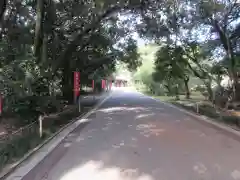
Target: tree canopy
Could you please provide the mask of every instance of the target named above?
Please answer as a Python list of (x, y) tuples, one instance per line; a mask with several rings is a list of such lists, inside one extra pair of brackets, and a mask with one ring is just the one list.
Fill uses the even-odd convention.
[[(200, 79), (206, 87), (209, 95), (209, 99), (212, 99), (213, 94), (212, 89), (214, 84), (220, 85), (223, 76), (229, 76), (231, 81), (234, 99), (239, 100), (239, 85), (239, 70), (238, 66), (239, 62), (239, 43), (240, 36), (239, 32), (240, 22), (240, 5), (239, 1), (232, 0), (188, 1), (180, 0), (174, 1), (170, 0), (162, 2), (154, 1), (145, 9), (145, 13), (140, 15), (140, 22), (135, 26), (138, 32), (142, 37), (154, 42), (162, 48), (156, 53), (154, 79), (163, 83), (163, 81), (168, 82), (173, 79), (175, 85), (177, 79), (184, 77), (192, 76)], [(180, 57), (176, 52), (181, 49)]]
[[(180, 80), (186, 83), (190, 76), (194, 76), (202, 80), (210, 92), (212, 82), (220, 79), (223, 74), (229, 76), (232, 81), (234, 97), (238, 98), (236, 94), (238, 88), (239, 68), (240, 8), (239, 2), (235, 0), (188, 1), (184, 0), (110, 0), (73, 0), (69, 1), (63, 0), (2, 0), (0, 4), (0, 60), (1, 91), (8, 100), (8, 104), (15, 102), (19, 97), (30, 96), (55, 96), (59, 94), (70, 102), (72, 98), (73, 77), (72, 72), (76, 70), (81, 71), (81, 84), (88, 84), (90, 79), (98, 74), (98, 78), (110, 76), (115, 70), (117, 62), (123, 62), (129, 70), (135, 70), (143, 63), (138, 50), (137, 39), (133, 37), (133, 33), (138, 33), (140, 37), (161, 47), (156, 54), (154, 80), (159, 81), (158, 73), (161, 69), (161, 78), (165, 77), (176, 81)], [(218, 64), (221, 68), (214, 67), (216, 61), (223, 62)]]

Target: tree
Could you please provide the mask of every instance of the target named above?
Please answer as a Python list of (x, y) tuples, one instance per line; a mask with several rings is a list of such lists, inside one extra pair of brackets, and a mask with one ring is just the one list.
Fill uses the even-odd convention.
[[(7, 1), (1, 1), (0, 6), (1, 23), (0, 32), (0, 59), (1, 91), (7, 101), (5, 107), (9, 107), (15, 103), (17, 103), (19, 98), (25, 98), (32, 96), (35, 102), (39, 101), (38, 96), (54, 96), (61, 95), (65, 100), (72, 101), (72, 94), (73, 81), (72, 72), (76, 70), (81, 71), (81, 83), (88, 84), (89, 78), (92, 74), (97, 73), (102, 77), (107, 76), (115, 71), (115, 66), (117, 61), (125, 62), (129, 69), (134, 69), (141, 64), (138, 58), (136, 42), (127, 34), (131, 30), (120, 23), (119, 17), (119, 13), (140, 11), (141, 7), (144, 6), (140, 0), (132, 1), (123, 1), (119, 0), (109, 1), (80, 1), (28, 0), (19, 1), (11, 0)], [(120, 47), (120, 40), (124, 42)]]
[(234, 96), (237, 101), (238, 98), (236, 93), (238, 86), (238, 77), (236, 67), (236, 57), (237, 53), (236, 44), (240, 36), (240, 24), (238, 20), (240, 17), (240, 4), (237, 0), (229, 1), (218, 1), (214, 0), (206, 1), (203, 0), (198, 3), (194, 3), (197, 5), (195, 6), (196, 14), (194, 18), (197, 25), (200, 23), (210, 30), (210, 34), (215, 36), (216, 38), (212, 39), (208, 39), (210, 43), (214, 43), (215, 47), (221, 47), (225, 52), (227, 58), (229, 62), (228, 71), (230, 77), (233, 83), (233, 90)]
[(0, 22), (1, 22), (5, 12), (7, 4), (7, 0), (2, 0), (0, 3)]
[[(181, 82), (183, 82), (185, 87), (186, 98), (189, 99), (190, 97), (190, 93), (188, 85), (189, 79), (189, 71), (186, 63), (186, 59), (184, 59), (184, 52), (182, 48), (178, 46), (179, 47), (173, 47), (169, 45), (164, 45), (166, 46), (161, 47), (157, 53), (156, 52), (155, 66), (154, 79), (157, 81), (163, 82), (163, 81), (167, 82), (166, 84), (166, 88), (170, 91), (174, 85), (174, 87), (177, 100), (178, 98), (179, 100), (179, 89), (181, 86)], [(170, 85), (169, 82), (173, 82)]]
[(154, 70), (154, 62), (155, 54), (159, 48), (159, 46), (155, 44), (149, 44), (138, 48), (138, 52), (140, 56), (140, 60), (142, 61), (142, 65), (137, 68), (137, 72), (136, 70), (133, 74), (133, 79), (138, 82), (140, 81), (141, 83), (142, 88), (149, 93), (157, 95), (163, 95), (164, 93), (163, 87), (157, 82), (153, 80), (152, 74)]
[(185, 1), (179, 0), (177, 1), (169, 1), (159, 2), (155, 1), (155, 8), (151, 6), (147, 9), (147, 13), (141, 15), (141, 22), (138, 26), (139, 33), (160, 44), (163, 42), (175, 46), (176, 44), (182, 46), (188, 58), (188, 65), (194, 75), (203, 80), (204, 83), (207, 87), (209, 94), (209, 99), (212, 99), (211, 86), (212, 82), (215, 81), (211, 72), (212, 64), (218, 57), (221, 61), (222, 54), (225, 54), (230, 63), (228, 63), (228, 73), (233, 82), (233, 85), (236, 93), (238, 81), (238, 71), (236, 68), (236, 57), (239, 52), (239, 29), (240, 3), (237, 1), (219, 1), (215, 0), (207, 1), (203, 0), (199, 1)]

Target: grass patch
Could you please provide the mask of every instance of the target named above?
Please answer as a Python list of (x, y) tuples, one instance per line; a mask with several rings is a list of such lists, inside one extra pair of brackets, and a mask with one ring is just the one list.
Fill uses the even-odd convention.
[(176, 100), (175, 97), (167, 96), (151, 96), (153, 97), (172, 104), (197, 114), (197, 109), (196, 107), (198, 102), (198, 110), (199, 108), (198, 114), (203, 115), (221, 123), (223, 123), (229, 125), (235, 129), (239, 130), (240, 128), (240, 116), (234, 115), (234, 113), (230, 113), (229, 111), (225, 111), (220, 109), (215, 109), (210, 102), (206, 101), (204, 97), (200, 95), (196, 94), (191, 96), (191, 99), (185, 99), (185, 97), (181, 95), (180, 98), (180, 100)]
[[(215, 121), (229, 125), (234, 127), (234, 129), (240, 129), (240, 117), (232, 114), (227, 111), (224, 111), (220, 109), (216, 109), (212, 106), (209, 104), (200, 104), (199, 107), (199, 112), (197, 112), (201, 115), (203, 115), (210, 118)], [(192, 113), (197, 113), (196, 108), (196, 106), (188, 106), (185, 104), (184, 104), (177, 102), (169, 102), (175, 105), (185, 109), (194, 112)]]
[(173, 101), (175, 100), (175, 97), (169, 96), (151, 96), (162, 101), (168, 101), (166, 102)]
[[(201, 101), (205, 101), (205, 99), (201, 94), (195, 93), (191, 95), (190, 99), (187, 99), (186, 100), (185, 95), (180, 95), (179, 97), (181, 101), (196, 102)], [(176, 101), (176, 100), (175, 96), (159, 96), (149, 95), (155, 98), (160, 99), (160, 100), (170, 102), (168, 101), (172, 102)]]

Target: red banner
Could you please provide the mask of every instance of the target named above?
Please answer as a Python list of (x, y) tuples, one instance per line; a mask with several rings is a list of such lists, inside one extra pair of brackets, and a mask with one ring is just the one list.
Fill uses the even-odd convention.
[(94, 92), (94, 87), (95, 83), (94, 85), (94, 80), (92, 80), (92, 88)]
[(74, 96), (77, 97), (79, 96), (80, 92), (80, 72), (75, 71), (74, 74)]
[(105, 89), (105, 80), (102, 80), (102, 89)]

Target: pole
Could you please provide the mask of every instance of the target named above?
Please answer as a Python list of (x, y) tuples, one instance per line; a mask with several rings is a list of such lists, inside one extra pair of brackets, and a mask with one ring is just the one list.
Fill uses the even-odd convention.
[(78, 104), (78, 108), (79, 114), (81, 111), (81, 105), (80, 101), (80, 97), (79, 95)]
[(199, 107), (198, 103), (196, 103), (196, 108), (198, 114), (199, 112)]
[(94, 80), (92, 80), (92, 88), (93, 98), (93, 102), (95, 99), (95, 94), (94, 90), (95, 86)]
[(42, 137), (42, 133), (43, 135), (42, 128), (42, 118), (43, 120), (42, 115), (40, 115), (38, 121), (39, 119), (39, 135), (41, 139)]
[(108, 91), (108, 80), (105, 80), (105, 83), (106, 91)]
[(3, 99), (1, 93), (0, 96), (0, 117), (2, 115), (2, 111), (3, 107), (2, 108), (3, 104)]

